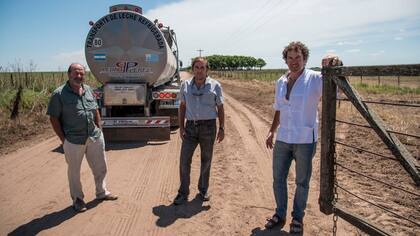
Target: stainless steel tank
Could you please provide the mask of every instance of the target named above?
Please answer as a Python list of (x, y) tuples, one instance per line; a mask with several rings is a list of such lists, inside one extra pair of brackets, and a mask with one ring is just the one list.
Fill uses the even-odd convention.
[(141, 10), (137, 12), (132, 10), (112, 10), (111, 6), (111, 12), (94, 23), (87, 36), (85, 46), (85, 54), (88, 65), (91, 71), (100, 82), (104, 84), (111, 82), (126, 83), (147, 83), (150, 85), (162, 84), (170, 80), (176, 71), (176, 59), (163, 34), (156, 24), (140, 14)]

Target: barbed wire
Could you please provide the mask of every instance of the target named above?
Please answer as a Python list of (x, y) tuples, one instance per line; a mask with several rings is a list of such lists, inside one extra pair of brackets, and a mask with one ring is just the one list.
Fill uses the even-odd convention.
[(391, 210), (387, 207), (374, 203), (359, 196), (351, 192), (340, 185), (338, 184), (336, 184), (336, 186), (345, 192), (357, 198), (378, 208), (382, 209), (382, 210), (394, 215), (395, 216), (412, 223), (418, 226), (420, 226), (420, 224), (414, 221), (399, 214)]
[(337, 144), (338, 144), (348, 147), (364, 152), (374, 155), (382, 157), (388, 159), (396, 161), (397, 161), (399, 160), (393, 157), (387, 156), (377, 153), (364, 149), (360, 148), (347, 144), (337, 141), (333, 141)]
[[(374, 101), (362, 100), (361, 101), (365, 103), (380, 104), (385, 105), (402, 106), (409, 107), (420, 108), (420, 104), (416, 104), (412, 102), (408, 101), (401, 101), (397, 103), (391, 102)], [(346, 98), (337, 98), (338, 101), (345, 101), (349, 102), (350, 100)]]
[[(360, 127), (368, 128), (373, 129), (371, 126), (367, 125), (360, 124), (347, 121), (346, 121), (335, 119), (336, 122), (343, 123)], [(386, 129), (387, 132), (401, 135), (406, 136), (407, 136), (415, 138), (419, 138), (420, 140), (420, 136), (412, 134), (398, 132), (396, 131)]]
[(339, 166), (344, 169), (355, 174), (357, 174), (369, 179), (380, 183), (389, 187), (397, 189), (405, 192), (409, 194), (411, 194), (415, 196), (420, 197), (420, 194), (415, 193), (400, 187), (395, 186), (391, 184), (389, 184), (383, 181), (376, 179), (372, 177), (359, 172), (346, 167), (339, 163), (336, 163), (337, 166)]

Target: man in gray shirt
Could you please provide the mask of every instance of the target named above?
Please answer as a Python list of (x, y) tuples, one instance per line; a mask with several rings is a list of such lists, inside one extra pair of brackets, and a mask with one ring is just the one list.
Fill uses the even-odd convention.
[[(197, 57), (192, 62), (192, 70), (195, 77), (182, 83), (180, 91), (179, 128), (180, 135), (182, 139), (182, 144), (180, 158), (180, 186), (176, 197), (173, 204), (178, 205), (188, 201), (192, 157), (197, 145), (200, 145), (201, 153), (201, 164), (199, 181), (198, 185), (199, 195), (203, 201), (208, 201), (210, 197), (208, 190), (209, 184), (210, 170), (213, 153), (213, 149), (215, 138), (220, 143), (224, 138), (224, 114), (222, 89), (219, 82), (207, 76), (207, 72), (209, 67), (208, 62), (205, 58)], [(216, 118), (220, 119), (218, 132), (216, 126)]]
[(96, 187), (96, 198), (99, 200), (115, 200), (119, 197), (110, 193), (106, 188), (105, 177), (107, 169), (104, 138), (100, 128), (101, 122), (97, 103), (92, 90), (88, 85), (84, 84), (85, 68), (80, 64), (74, 63), (69, 66), (68, 73), (69, 80), (63, 85), (56, 89), (53, 93), (50, 100), (47, 113), (50, 117), (50, 121), (56, 134), (60, 139), (63, 145), (66, 161), (68, 165), (68, 178), (71, 197), (73, 200), (73, 207), (78, 213), (87, 210), (85, 202), (83, 200), (84, 196), (80, 179), (80, 171), (82, 160), (85, 154), (88, 163), (93, 173)]

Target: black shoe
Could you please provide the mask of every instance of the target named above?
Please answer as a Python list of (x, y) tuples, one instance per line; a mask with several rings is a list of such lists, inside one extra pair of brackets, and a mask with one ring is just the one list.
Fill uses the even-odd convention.
[(292, 221), (290, 225), (290, 229), (289, 233), (292, 234), (303, 234), (303, 231), (304, 229), (302, 220), (294, 219), (292, 219)]
[(265, 224), (265, 228), (267, 229), (271, 229), (275, 227), (283, 228), (286, 222), (286, 220), (285, 218), (281, 218), (279, 215), (275, 214), (271, 217), (272, 218), (267, 219), (267, 223)]
[(79, 213), (82, 212), (86, 211), (87, 209), (86, 205), (84, 201), (78, 198), (77, 198), (75, 202), (73, 204), (73, 209), (77, 212)]
[(200, 192), (199, 195), (202, 201), (209, 201), (210, 199), (210, 194), (208, 192), (204, 193)]
[(188, 197), (184, 195), (178, 193), (178, 194), (174, 200), (173, 203), (176, 205), (180, 205), (184, 203), (188, 200)]

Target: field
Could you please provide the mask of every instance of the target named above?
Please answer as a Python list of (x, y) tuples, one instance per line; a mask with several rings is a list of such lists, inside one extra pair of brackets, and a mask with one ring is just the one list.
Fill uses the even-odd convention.
[[(25, 145), (25, 140), (29, 141), (32, 137), (41, 135), (45, 132), (50, 132), (49, 128), (50, 126), (46, 112), (47, 104), (52, 91), (67, 81), (67, 72), (30, 72), (12, 73), (4, 72), (0, 74), (0, 119), (1, 123), (0, 136), (0, 154), (5, 153)], [(11, 115), (19, 88), (22, 88), (21, 96), (17, 110), (18, 114), (15, 120), (10, 119)], [(87, 83), (92, 86), (97, 86), (98, 84), (91, 73), (86, 73), (86, 79)]]

